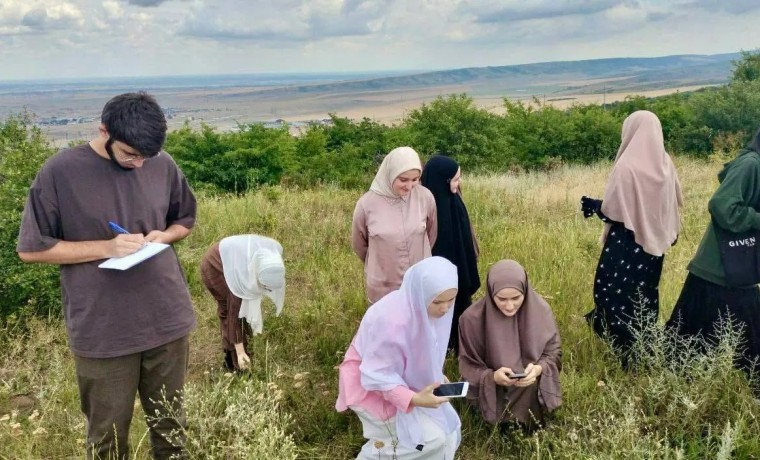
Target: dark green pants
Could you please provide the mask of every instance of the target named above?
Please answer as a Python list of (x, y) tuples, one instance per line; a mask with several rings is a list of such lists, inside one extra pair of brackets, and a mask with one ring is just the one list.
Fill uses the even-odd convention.
[(135, 395), (139, 394), (149, 429), (154, 459), (185, 458), (186, 454), (184, 448), (186, 422), (181, 397), (188, 363), (189, 337), (185, 336), (167, 344), (138, 353), (114, 358), (97, 359), (75, 356), (76, 370), (82, 411), (87, 419), (87, 459), (127, 459), (129, 455), (128, 432), (134, 409)]

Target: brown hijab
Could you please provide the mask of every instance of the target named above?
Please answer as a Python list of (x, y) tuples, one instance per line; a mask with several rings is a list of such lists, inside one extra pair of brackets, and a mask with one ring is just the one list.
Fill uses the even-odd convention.
[[(531, 288), (525, 271), (520, 264), (512, 260), (502, 260), (493, 265), (489, 271), (487, 282), (487, 295), (467, 309), (461, 317), (459, 326), (460, 344), (459, 365), (461, 374), (470, 384), (471, 394), (476, 395), (484, 417), (490, 423), (497, 423), (504, 413), (506, 392), (513, 387), (503, 387), (495, 384), (493, 377), (494, 371), (506, 366), (516, 372), (522, 372), (529, 363), (542, 365), (542, 373), (538, 380), (539, 390), (539, 402), (548, 412), (562, 404), (559, 376), (561, 365), (561, 357), (559, 332), (551, 309), (545, 300)], [(516, 315), (507, 318), (493, 302), (494, 295), (504, 288), (515, 288), (524, 294), (524, 301)]]
[[(617, 154), (613, 168), (608, 180), (602, 204), (602, 212), (612, 220), (623, 223), (626, 228), (634, 233), (635, 240), (649, 255), (662, 256), (677, 238), (680, 228), (680, 209), (684, 204), (680, 185), (674, 164), (665, 150), (661, 123), (655, 114), (649, 111), (639, 110), (627, 117), (622, 127), (622, 141)], [(609, 229), (608, 223), (601, 239), (606, 239), (606, 234)]]

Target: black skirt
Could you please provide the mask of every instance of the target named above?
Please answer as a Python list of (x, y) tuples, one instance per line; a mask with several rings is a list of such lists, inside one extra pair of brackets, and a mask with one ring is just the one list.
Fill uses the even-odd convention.
[(730, 316), (734, 324), (743, 324), (742, 342), (741, 349), (735, 366), (746, 372), (750, 371), (754, 362), (760, 358), (760, 291), (757, 286), (748, 288), (725, 287), (708, 281), (689, 273), (683, 287), (670, 319), (665, 326), (675, 331), (682, 336), (700, 336), (709, 343), (713, 344), (717, 343), (716, 326)]
[(454, 351), (455, 355), (458, 356), (459, 344), (459, 319), (466, 309), (470, 307), (472, 303), (472, 296), (468, 294), (462, 289), (460, 289), (456, 297), (449, 341), (448, 344), (448, 348)]
[(647, 321), (656, 321), (659, 311), (659, 285), (664, 257), (650, 255), (635, 241), (634, 233), (618, 222), (610, 222), (612, 226), (609, 232), (597, 266), (594, 281), (594, 298), (595, 308), (585, 316), (599, 336), (610, 339), (625, 366), (631, 365), (629, 353), (635, 341), (635, 332), (643, 327)]

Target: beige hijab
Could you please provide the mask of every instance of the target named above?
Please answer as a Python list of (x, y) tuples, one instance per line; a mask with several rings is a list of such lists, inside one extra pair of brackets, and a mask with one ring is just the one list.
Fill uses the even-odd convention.
[[(487, 281), (487, 292), (483, 299), (475, 303), (462, 314), (459, 325), (460, 348), (459, 353), (459, 366), (461, 374), (471, 384), (471, 389), (477, 392), (477, 398), (485, 419), (495, 424), (504, 412), (506, 388), (495, 384), (492, 371), (505, 367), (521, 373), (529, 363), (540, 363), (543, 369), (539, 384), (542, 406), (549, 412), (561, 405), (562, 400), (559, 376), (561, 365), (561, 356), (559, 332), (551, 309), (545, 300), (530, 287), (525, 269), (514, 260), (502, 260), (493, 265), (489, 271)], [(524, 301), (516, 315), (507, 318), (493, 302), (494, 295), (504, 288), (515, 288), (524, 294)]]
[[(683, 205), (682, 192), (675, 167), (664, 147), (664, 140), (660, 121), (654, 113), (642, 110), (632, 113), (624, 122), (622, 132), (622, 141), (611, 173), (608, 180), (602, 204), (602, 212), (612, 220), (623, 223), (626, 228), (634, 233), (636, 242), (649, 254), (661, 257), (675, 241), (680, 230), (680, 209)], [(602, 239), (604, 241), (610, 225), (606, 224)]]
[(379, 169), (371, 185), (370, 190), (382, 196), (390, 198), (400, 198), (393, 191), (392, 185), (394, 180), (401, 174), (407, 171), (415, 169), (422, 171), (422, 166), (417, 152), (412, 147), (399, 147), (394, 149), (385, 156)]

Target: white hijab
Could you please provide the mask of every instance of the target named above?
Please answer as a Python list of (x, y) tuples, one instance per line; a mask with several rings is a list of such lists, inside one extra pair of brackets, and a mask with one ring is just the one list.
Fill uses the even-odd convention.
[(264, 296), (270, 298), (275, 305), (277, 316), (281, 313), (284, 304), (285, 282), (285, 270), (282, 255), (282, 246), (275, 240), (261, 235), (238, 235), (222, 239), (219, 246), (225, 281), (231, 292), (242, 300), (239, 318), (244, 318), (250, 325), (254, 335), (261, 333), (263, 329), (263, 321), (261, 311), (261, 302)]
[[(435, 382), (443, 382), (443, 368), (453, 316), (453, 307), (443, 317), (433, 319), (428, 316), (427, 307), (440, 293), (458, 286), (457, 267), (443, 257), (429, 257), (415, 264), (406, 271), (400, 288), (386, 295), (367, 310), (355, 338), (354, 345), (362, 360), (360, 365), (361, 385), (368, 391), (388, 391), (400, 385), (416, 392)], [(452, 405), (447, 403), (436, 409), (415, 407), (408, 413), (398, 412), (396, 416), (396, 426), (399, 442), (406, 447), (413, 448), (425, 442), (418, 414), (424, 413), (430, 417), (448, 434), (460, 430), (461, 422)], [(457, 444), (462, 439), (459, 434)]]
[(370, 190), (382, 196), (390, 198), (400, 198), (393, 192), (392, 185), (394, 180), (401, 174), (407, 171), (415, 169), (422, 171), (422, 166), (417, 152), (412, 147), (399, 147), (394, 149), (385, 156), (370, 187)]

